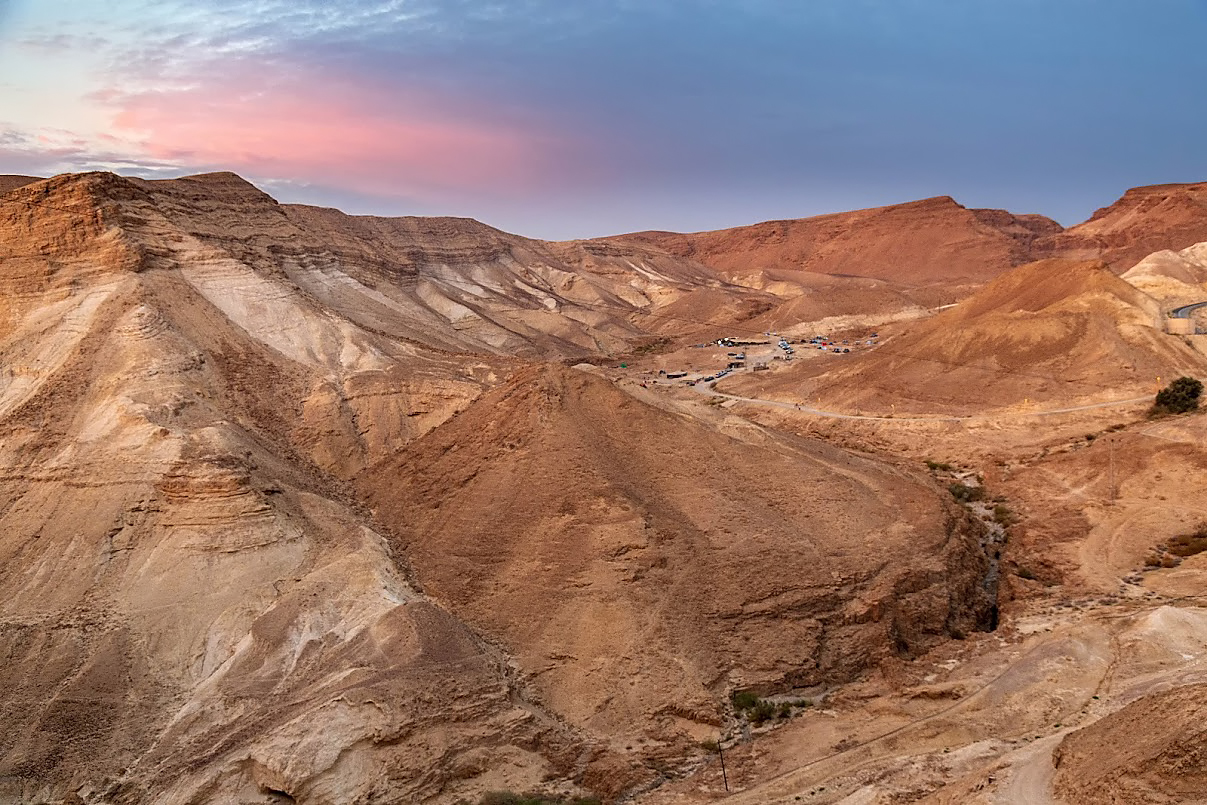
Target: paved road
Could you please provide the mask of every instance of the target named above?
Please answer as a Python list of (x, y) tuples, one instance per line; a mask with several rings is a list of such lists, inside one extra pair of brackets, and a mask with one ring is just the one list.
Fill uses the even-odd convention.
[(797, 411), (826, 418), (902, 422), (962, 422), (1017, 417), (1046, 416), (1094, 409), (1128, 405), (1152, 401), (1152, 395), (1128, 399), (1112, 400), (1084, 405), (1043, 410), (975, 415), (961, 417), (949, 416), (882, 416), (851, 414), (823, 410), (804, 405), (780, 401), (744, 397), (720, 392), (704, 384), (698, 384), (695, 389), (703, 395), (720, 397), (737, 401)]
[(1172, 318), (1177, 318), (1184, 319), (1189, 318), (1192, 312), (1200, 308), (1207, 307), (1207, 302), (1200, 302), (1179, 307), (1170, 311), (1168, 315)]

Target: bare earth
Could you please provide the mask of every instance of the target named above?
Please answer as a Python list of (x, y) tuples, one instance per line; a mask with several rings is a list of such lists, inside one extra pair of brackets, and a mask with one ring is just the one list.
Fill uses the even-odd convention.
[[(0, 536), (0, 803), (476, 803), (492, 789), (648, 803), (1162, 803), (1207, 801), (1204, 687), (1207, 683), (1207, 552), (1176, 560), (1160, 547), (1207, 519), (1207, 413), (1147, 419), (1154, 386), (1181, 374), (1207, 376), (1200, 336), (1166, 333), (1167, 308), (1193, 301), (1201, 285), (1199, 185), (1137, 189), (1078, 228), (939, 200), (693, 236), (656, 233), (568, 243), (533, 241), (467, 219), (371, 218), (278, 203), (231, 173), (157, 182), (87, 174), (0, 180)], [(773, 703), (769, 719), (741, 715), (732, 700), (742, 690)], [(851, 353), (778, 343), (779, 334), (847, 343)]]

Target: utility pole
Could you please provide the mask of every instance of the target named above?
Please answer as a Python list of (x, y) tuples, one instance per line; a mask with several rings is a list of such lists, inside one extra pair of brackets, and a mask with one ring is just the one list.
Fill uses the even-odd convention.
[(1109, 490), (1109, 497), (1111, 505), (1114, 505), (1116, 497), (1115, 472), (1114, 452), (1115, 444), (1114, 436), (1109, 438), (1110, 455)]
[(727, 779), (727, 775), (723, 753), (723, 737), (719, 737), (717, 744), (720, 758), (723, 781), (726, 793), (729, 793), (729, 789)]

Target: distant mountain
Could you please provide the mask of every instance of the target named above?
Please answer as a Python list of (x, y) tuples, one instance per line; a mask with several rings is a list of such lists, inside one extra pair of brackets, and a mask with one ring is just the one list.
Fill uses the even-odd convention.
[(1099, 210), (1087, 221), (1041, 239), (1033, 245), (1034, 258), (1055, 257), (1083, 260), (1092, 259), (1104, 260), (1116, 273), (1121, 273), (1149, 254), (1161, 250), (1180, 250), (1207, 240), (1207, 183), (1154, 185), (1129, 189), (1119, 200)]
[(0, 175), (0, 194), (6, 193), (26, 185), (42, 180), (37, 177), (18, 175)]
[(1016, 215), (1000, 210), (968, 209), (946, 196), (907, 203), (794, 220), (774, 221), (722, 230), (687, 234), (643, 232), (611, 238), (617, 242), (651, 244), (672, 254), (697, 260), (733, 278), (761, 270), (790, 271), (875, 278), (910, 285), (988, 280), (1009, 268), (1029, 260), (1032, 241), (1063, 231), (1059, 223), (1038, 215)]

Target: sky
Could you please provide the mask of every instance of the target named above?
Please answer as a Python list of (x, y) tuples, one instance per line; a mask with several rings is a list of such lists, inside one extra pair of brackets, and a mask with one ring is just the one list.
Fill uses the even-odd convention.
[(1071, 226), (1136, 185), (1207, 179), (1207, 0), (604, 0), (0, 0), (0, 172), (39, 175), (94, 169), (154, 178), (217, 170), (233, 170), (282, 201), (334, 206), (355, 214), (471, 216), (506, 230), (539, 238), (566, 239), (649, 229), (695, 231), (950, 195), (967, 206), (1043, 213)]

